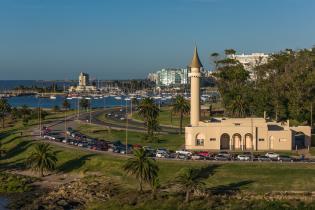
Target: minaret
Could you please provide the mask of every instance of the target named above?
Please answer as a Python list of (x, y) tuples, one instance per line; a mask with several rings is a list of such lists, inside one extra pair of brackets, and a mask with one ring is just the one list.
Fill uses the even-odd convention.
[(197, 126), (199, 125), (200, 117), (200, 79), (201, 75), (200, 70), (203, 67), (200, 61), (197, 50), (197, 47), (195, 47), (194, 55), (191, 63), (189, 67), (191, 68), (191, 73), (190, 71), (189, 76), (191, 79), (191, 105), (190, 118), (190, 122), (191, 126)]

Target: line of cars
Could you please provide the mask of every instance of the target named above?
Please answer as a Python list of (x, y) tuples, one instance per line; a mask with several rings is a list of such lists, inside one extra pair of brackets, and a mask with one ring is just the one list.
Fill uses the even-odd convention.
[(60, 142), (80, 147), (89, 149), (102, 151), (106, 151), (123, 154), (131, 154), (134, 149), (143, 148), (147, 152), (148, 156), (156, 158), (180, 159), (185, 160), (205, 160), (228, 161), (257, 161), (261, 162), (274, 161), (284, 162), (305, 161), (309, 162), (311, 160), (307, 160), (302, 156), (298, 159), (293, 158), (289, 156), (283, 155), (278, 154), (273, 152), (269, 152), (264, 155), (254, 155), (250, 152), (243, 152), (242, 154), (230, 153), (226, 151), (221, 151), (217, 153), (212, 153), (205, 151), (201, 151), (193, 152), (186, 150), (181, 150), (171, 151), (165, 148), (159, 148), (155, 149), (148, 146), (144, 146), (137, 144), (132, 145), (130, 144), (127, 145), (123, 144), (119, 141), (107, 141), (89, 137), (69, 127), (66, 132), (66, 139), (64, 134), (53, 133), (50, 129), (44, 127), (43, 130), (42, 135), (44, 139)]

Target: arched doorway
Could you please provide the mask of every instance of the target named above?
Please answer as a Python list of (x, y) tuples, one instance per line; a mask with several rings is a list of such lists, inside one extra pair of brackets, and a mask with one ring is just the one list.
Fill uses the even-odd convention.
[(250, 133), (246, 134), (244, 140), (245, 138), (244, 145), (245, 150), (252, 150), (253, 148), (253, 139), (252, 134), (248, 134)]
[(294, 139), (294, 148), (292, 149), (298, 148), (298, 149), (306, 147), (305, 146), (305, 134), (302, 132), (297, 132), (296, 134), (295, 132)]
[(269, 150), (273, 150), (274, 146), (274, 137), (272, 136), (270, 136), (269, 141)]
[(229, 150), (230, 148), (230, 136), (227, 134), (225, 133), (221, 135), (220, 142), (220, 150)]
[(243, 149), (241, 148), (242, 146), (241, 139), (241, 135), (239, 134), (234, 134), (233, 137), (233, 141), (234, 149)]

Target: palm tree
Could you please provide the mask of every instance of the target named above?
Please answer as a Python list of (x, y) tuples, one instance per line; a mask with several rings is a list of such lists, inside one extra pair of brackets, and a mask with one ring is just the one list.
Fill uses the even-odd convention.
[(50, 171), (55, 170), (56, 166), (56, 164), (58, 160), (56, 156), (56, 152), (52, 151), (51, 147), (49, 144), (45, 143), (39, 143), (41, 144), (36, 144), (34, 150), (28, 158), (27, 163), (34, 171), (39, 172), (42, 177), (44, 176), (44, 171)]
[(5, 99), (0, 99), (0, 116), (2, 120), (2, 128), (4, 128), (5, 118), (6, 114), (10, 112), (11, 111), (11, 107), (7, 100)]
[(65, 99), (63, 102), (62, 107), (66, 110), (67, 110), (71, 107), (70, 106), (69, 102)]
[(143, 193), (143, 182), (151, 183), (153, 179), (155, 179), (158, 175), (159, 168), (158, 167), (154, 159), (148, 157), (147, 152), (142, 148), (138, 150), (134, 150), (134, 157), (131, 158), (124, 164), (123, 169), (129, 174), (135, 175), (138, 180), (139, 184), (139, 191)]
[[(159, 115), (160, 110), (156, 104), (155, 104), (153, 99), (148, 97), (149, 98), (144, 98), (140, 103), (138, 107), (138, 113), (144, 120), (146, 124), (147, 128), (147, 134), (150, 135), (152, 134), (154, 130), (151, 129), (156, 128), (158, 127), (156, 126), (158, 123), (157, 119)], [(154, 126), (150, 126), (150, 124), (154, 124)]]
[(195, 169), (189, 168), (186, 172), (181, 174), (177, 177), (176, 182), (177, 186), (182, 190), (184, 191), (186, 195), (185, 198), (185, 202), (189, 202), (191, 193), (197, 192), (198, 191), (202, 191), (204, 188), (205, 183), (202, 180), (203, 178), (201, 174), (201, 170), (199, 169)]
[(80, 103), (80, 107), (86, 110), (88, 109), (90, 103), (88, 99), (82, 98), (84, 99), (81, 99), (79, 103)]
[(152, 192), (152, 198), (155, 199), (156, 199), (156, 196), (157, 192), (161, 186), (160, 183), (159, 179), (158, 177), (154, 177), (156, 178), (152, 179), (151, 183), (149, 184), (151, 184)]
[(238, 94), (233, 102), (232, 101), (231, 108), (232, 112), (234, 116), (239, 117), (245, 117), (246, 115), (247, 110), (247, 106), (246, 102), (243, 98), (243, 97), (239, 95)]
[(175, 102), (173, 105), (172, 112), (176, 113), (180, 115), (180, 134), (182, 134), (183, 122), (183, 118), (185, 113), (186, 114), (190, 112), (190, 107), (189, 103), (184, 97), (179, 95), (179, 96), (176, 97)]

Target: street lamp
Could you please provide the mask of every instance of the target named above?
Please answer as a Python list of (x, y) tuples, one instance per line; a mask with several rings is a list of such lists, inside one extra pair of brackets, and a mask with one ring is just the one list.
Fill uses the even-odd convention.
[(126, 104), (126, 109), (125, 107), (126, 111), (126, 129), (125, 133), (126, 131), (125, 136), (126, 151), (126, 156), (128, 152), (128, 101), (132, 101), (131, 100), (130, 98), (125, 98)]
[(42, 135), (41, 132), (42, 134), (41, 130), (42, 132), (41, 119), (41, 111), (40, 102), (41, 102), (39, 97), (38, 102), (38, 113), (39, 127), (39, 134), (40, 138)]

